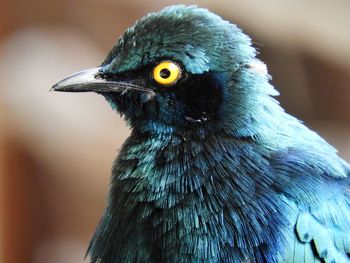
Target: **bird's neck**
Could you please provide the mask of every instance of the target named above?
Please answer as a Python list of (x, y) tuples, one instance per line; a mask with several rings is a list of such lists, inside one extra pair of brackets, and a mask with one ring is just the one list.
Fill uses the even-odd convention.
[[(269, 233), (256, 228), (261, 226), (253, 222), (264, 222), (264, 228), (268, 228), (267, 222), (271, 223), (276, 230), (279, 224), (267, 211), (275, 211), (278, 205), (265, 198), (266, 194), (273, 195), (269, 185), (270, 180), (263, 180), (268, 163), (255, 147), (254, 142), (248, 138), (239, 139), (223, 134), (211, 134), (201, 139), (196, 137), (187, 139), (174, 133), (151, 134), (139, 133), (134, 131), (125, 143), (114, 166), (111, 188), (108, 205), (100, 229), (92, 245), (114, 240), (123, 244), (139, 233), (143, 233), (138, 239), (146, 244), (156, 243), (161, 245), (180, 240), (178, 245), (185, 249), (190, 248), (195, 239), (202, 237), (201, 229), (206, 229), (209, 225), (213, 227), (211, 239), (215, 242), (220, 242), (221, 238), (229, 233), (237, 233), (237, 238), (244, 241), (247, 246), (254, 243), (254, 237), (246, 236), (246, 232), (241, 230), (243, 222), (255, 233), (259, 233), (259, 242), (263, 242), (264, 235)], [(237, 226), (230, 230), (222, 218), (235, 217)], [(184, 238), (176, 237), (180, 233), (190, 233)], [(141, 238), (145, 238), (153, 241), (148, 243)]]
[(145, 191), (136, 193), (147, 200), (151, 200), (161, 193), (165, 195), (171, 192), (171, 188), (184, 187), (175, 194), (183, 196), (199, 188), (203, 187), (207, 180), (219, 179), (220, 175), (216, 173), (216, 169), (226, 164), (235, 163), (237, 166), (241, 159), (246, 157), (241, 155), (246, 146), (253, 151), (251, 138), (236, 138), (222, 132), (214, 133), (208, 133), (207, 131), (185, 132), (178, 133), (170, 129), (159, 132), (142, 132), (134, 130), (131, 135), (125, 143), (115, 164), (116, 169), (113, 169), (113, 180), (122, 184), (129, 183)]
[(222, 126), (215, 123), (196, 122), (190, 123), (177, 125), (162, 123), (164, 122), (152, 121), (148, 121), (142, 122), (138, 122), (137, 125), (132, 125), (132, 131), (131, 135), (130, 140), (137, 138), (142, 138), (145, 140), (158, 140), (164, 143), (170, 143), (175, 138), (180, 138), (184, 141), (201, 141), (215, 136), (220, 137), (220, 136), (227, 137), (227, 133), (222, 127)]

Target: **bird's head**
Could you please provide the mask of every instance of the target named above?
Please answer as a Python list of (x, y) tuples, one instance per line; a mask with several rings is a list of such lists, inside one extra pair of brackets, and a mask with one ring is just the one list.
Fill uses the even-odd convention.
[(197, 131), (223, 129), (243, 136), (255, 132), (247, 126), (257, 119), (257, 115), (269, 99), (275, 92), (268, 82), (268, 77), (264, 64), (255, 58), (256, 52), (251, 45), (251, 39), (237, 27), (205, 9), (192, 6), (177, 5), (165, 8), (159, 12), (150, 14), (142, 18), (127, 30), (110, 52), (100, 67), (83, 71), (68, 77), (55, 85), (52, 90), (76, 92), (92, 91), (103, 95), (114, 108), (123, 115), (133, 128), (157, 132), (180, 130), (185, 131)]

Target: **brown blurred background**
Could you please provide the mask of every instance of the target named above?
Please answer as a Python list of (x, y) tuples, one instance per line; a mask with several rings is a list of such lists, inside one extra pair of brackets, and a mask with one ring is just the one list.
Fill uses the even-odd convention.
[(139, 17), (170, 4), (180, 3), (195, 4), (208, 8), (236, 23), (251, 35), (260, 51), (260, 56), (268, 65), (274, 83), (281, 92), (280, 101), (288, 111), (304, 121), (339, 149), (340, 153), (346, 160), (350, 161), (350, 18), (349, 14), (350, 4), (349, 0), (277, 0), (167, 1), (69, 0), (0, 0), (0, 262), (9, 263), (83, 262), (88, 242), (103, 211), (112, 160), (129, 131), (121, 120), (100, 97), (93, 94), (69, 94), (48, 92), (50, 86), (66, 75), (85, 68), (97, 66), (122, 32)]

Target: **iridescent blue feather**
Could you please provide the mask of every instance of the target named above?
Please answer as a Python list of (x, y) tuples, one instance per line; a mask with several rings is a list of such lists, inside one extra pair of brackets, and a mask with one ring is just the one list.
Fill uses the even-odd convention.
[[(348, 164), (338, 156), (336, 150), (320, 137), (282, 109), (274, 98), (278, 93), (269, 82), (270, 78), (264, 64), (256, 58), (256, 50), (252, 47), (250, 38), (237, 27), (205, 9), (180, 5), (170, 7), (142, 18), (126, 31), (104, 61), (99, 74), (109, 81), (122, 81), (141, 88), (137, 89), (128, 88), (122, 92), (100, 92), (114, 108), (123, 115), (132, 129), (131, 135), (124, 144), (113, 166), (107, 206), (89, 248), (92, 263), (143, 262), (202, 262), (299, 263), (324, 262), (335, 263), (350, 262), (350, 169)], [(164, 60), (175, 61), (182, 69), (181, 79), (172, 86), (159, 86), (151, 76), (153, 66)]]

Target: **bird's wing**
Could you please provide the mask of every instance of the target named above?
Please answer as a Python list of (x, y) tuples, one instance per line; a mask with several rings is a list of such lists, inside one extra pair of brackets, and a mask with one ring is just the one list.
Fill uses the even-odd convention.
[(299, 210), (297, 216), (294, 216), (293, 234), (289, 242), (289, 249), (280, 261), (284, 263), (314, 263), (318, 262), (333, 263), (343, 263), (350, 262), (350, 199), (345, 197), (343, 200), (335, 200), (321, 207), (316, 207), (318, 209), (310, 208), (306, 211)]
[[(324, 262), (328, 263), (350, 262), (350, 165), (334, 154), (327, 154), (326, 151), (311, 151), (307, 149), (301, 149), (293, 148), (276, 154), (270, 163), (274, 169), (274, 174), (278, 174), (279, 181), (282, 186), (279, 190), (288, 207), (292, 208), (288, 213), (284, 208), (284, 214), (288, 219), (286, 242), (284, 253), (279, 261), (285, 263), (295, 263)], [(322, 145), (318, 148), (322, 149)]]

